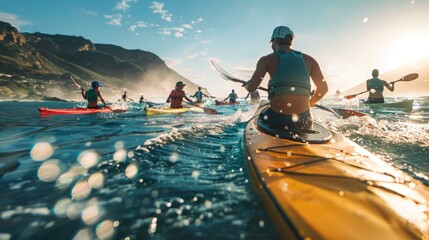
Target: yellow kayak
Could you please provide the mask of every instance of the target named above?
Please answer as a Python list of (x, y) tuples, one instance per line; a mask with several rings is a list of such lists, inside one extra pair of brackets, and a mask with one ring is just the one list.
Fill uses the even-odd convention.
[(288, 133), (284, 130), (276, 130), (259, 123), (257, 117), (249, 122), (244, 132), (243, 143), (247, 167), (252, 184), (259, 194), (272, 221), (283, 239), (363, 239), (367, 240), (396, 239), (429, 239), (429, 189), (421, 182), (383, 161), (350, 140), (317, 124), (309, 131)]
[(183, 108), (145, 108), (146, 114), (147, 115), (151, 115), (170, 114), (179, 114), (184, 113), (189, 111), (196, 112), (204, 112), (204, 111), (202, 108), (194, 107), (187, 108), (189, 107), (185, 107)]

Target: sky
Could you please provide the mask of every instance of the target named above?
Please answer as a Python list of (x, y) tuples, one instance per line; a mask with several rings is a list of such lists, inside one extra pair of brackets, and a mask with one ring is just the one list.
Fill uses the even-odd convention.
[[(214, 59), (226, 70), (239, 78), (249, 80), (259, 58), (272, 52), (269, 42), (273, 29), (281, 25), (290, 27), (295, 33), (293, 49), (303, 52), (318, 60), (332, 94), (337, 90), (345, 91), (370, 78), (371, 69), (378, 68), (380, 73), (387, 72), (401, 65), (429, 55), (429, 0), (252, 0), (167, 0), (161, 1), (129, 0), (0, 0), (0, 20), (10, 23), (21, 32), (71, 35), (84, 37), (95, 43), (105, 43), (117, 45), (127, 49), (137, 49), (152, 52), (162, 58), (170, 68), (197, 84), (207, 88), (213, 96), (226, 97), (233, 88), (242, 98), (247, 94), (239, 84), (222, 80), (209, 61)], [(267, 76), (263, 83), (266, 87)]]

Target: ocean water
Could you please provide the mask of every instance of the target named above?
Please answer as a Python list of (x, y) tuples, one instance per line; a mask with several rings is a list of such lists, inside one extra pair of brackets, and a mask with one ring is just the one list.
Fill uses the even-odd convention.
[[(207, 115), (201, 112), (190, 112), (179, 115), (146, 116), (141, 105), (135, 103), (127, 105), (128, 110), (125, 114), (60, 115), (43, 117), (37, 112), (37, 107), (64, 108), (82, 105), (84, 103), (62, 102), (7, 102), (0, 102), (0, 239), (205, 239), (275, 239), (279, 238), (258, 197), (253, 190), (246, 171), (242, 146), (242, 135), (247, 121), (251, 118), (257, 107), (244, 104), (229, 106), (207, 105), (218, 111), (218, 115)], [(318, 109), (313, 109), (314, 116), (320, 123), (348, 137), (382, 159), (429, 185), (429, 97), (415, 98), (413, 110), (395, 109), (367, 109), (357, 102), (334, 99), (323, 100), (321, 104), (333, 107), (345, 107), (365, 112), (370, 116), (360, 118), (338, 119), (331, 113)]]

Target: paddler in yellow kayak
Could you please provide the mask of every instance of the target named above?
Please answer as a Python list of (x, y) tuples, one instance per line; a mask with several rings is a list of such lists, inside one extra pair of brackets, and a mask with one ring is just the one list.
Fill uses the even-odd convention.
[[(259, 117), (262, 122), (278, 129), (307, 129), (311, 128), (313, 121), (313, 117), (310, 111), (310, 107), (315, 105), (328, 91), (328, 87), (318, 63), (313, 57), (295, 50), (291, 48), (294, 37), (294, 33), (287, 26), (280, 26), (275, 28), (271, 37), (271, 46), (274, 52), (260, 58), (252, 77), (245, 85), (246, 89), (250, 92), (256, 91), (267, 72), (271, 79), (268, 84), (270, 107), (265, 110)], [(315, 94), (311, 94), (311, 85), (310, 78), (316, 86)]]
[(170, 95), (168, 97), (166, 102), (169, 103), (170, 103), (170, 108), (183, 108), (183, 97), (193, 105), (195, 105), (195, 104), (191, 99), (186, 96), (186, 94), (183, 89), (186, 85), (182, 81), (178, 81), (176, 84), (175, 89), (171, 91)]
[(85, 91), (85, 89), (81, 87), (81, 91), (82, 95), (83, 98), (88, 100), (88, 103), (87, 108), (102, 108), (103, 106), (99, 106), (98, 103), (98, 98), (104, 104), (104, 107), (106, 107), (110, 109), (110, 106), (108, 106), (101, 93), (99, 89), (102, 87), (102, 83), (101, 85), (98, 81), (94, 81), (91, 83), (92, 89)]
[(394, 90), (394, 82), (391, 83), (391, 85), (384, 80), (378, 79), (379, 73), (378, 69), (374, 69), (373, 68), (372, 73), (373, 78), (372, 79), (368, 79), (366, 83), (367, 87), (367, 91), (369, 91), (369, 95), (366, 103), (384, 103), (384, 99), (383, 92), (385, 86), (388, 89), (393, 92)]

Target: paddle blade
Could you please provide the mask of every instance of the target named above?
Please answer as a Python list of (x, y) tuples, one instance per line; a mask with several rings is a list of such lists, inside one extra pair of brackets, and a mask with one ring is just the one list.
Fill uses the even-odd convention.
[(352, 99), (356, 97), (357, 96), (355, 93), (354, 95), (349, 95), (343, 97), (346, 99)]
[(363, 117), (368, 115), (362, 112), (352, 110), (348, 109), (346, 109), (334, 108), (333, 110), (339, 115), (343, 118), (347, 118), (355, 116), (358, 117)]
[(399, 80), (400, 81), (412, 81), (418, 78), (419, 77), (418, 73), (413, 73), (406, 75)]
[(218, 113), (215, 109), (209, 108), (203, 108), (204, 112), (207, 114), (212, 115), (216, 115)]

